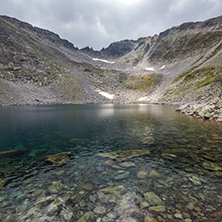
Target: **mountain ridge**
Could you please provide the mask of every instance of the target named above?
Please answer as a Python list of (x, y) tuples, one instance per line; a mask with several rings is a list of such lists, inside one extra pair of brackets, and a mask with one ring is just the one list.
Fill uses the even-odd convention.
[[(96, 51), (88, 47), (79, 49), (65, 39), (61, 39), (59, 35), (7, 16), (0, 16), (0, 86), (0, 105), (69, 103), (132, 102), (168, 102), (173, 103), (196, 102), (206, 102), (217, 97), (219, 88), (222, 83), (221, 61), (222, 57), (222, 15), (202, 22), (187, 22), (164, 31), (157, 35), (139, 38), (138, 40), (123, 40), (112, 43), (106, 48)], [(100, 93), (102, 91), (115, 95), (112, 100)]]

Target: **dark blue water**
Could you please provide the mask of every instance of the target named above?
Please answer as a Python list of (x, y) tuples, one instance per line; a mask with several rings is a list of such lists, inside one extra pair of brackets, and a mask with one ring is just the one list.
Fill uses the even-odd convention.
[(69, 136), (91, 138), (94, 132), (104, 134), (110, 130), (111, 131), (117, 127), (121, 130), (127, 130), (127, 123), (125, 122), (123, 117), (129, 115), (135, 115), (137, 111), (140, 112), (140, 108), (135, 106), (93, 105), (64, 105), (58, 106), (36, 106), (14, 107), (7, 107), (0, 110), (1, 125), (0, 132), (0, 151), (9, 150), (13, 149), (20, 144), (26, 145), (28, 149), (32, 149), (29, 145), (30, 143), (35, 141), (35, 147), (44, 146), (49, 143), (48, 139), (53, 133), (60, 132)]
[[(116, 213), (115, 221), (124, 221), (120, 215), (129, 215), (136, 221), (143, 221), (145, 217), (152, 217), (162, 221), (179, 221), (187, 219), (187, 221), (220, 221), (222, 205), (221, 187), (222, 167), (222, 125), (219, 123), (190, 118), (175, 112), (176, 106), (146, 105), (91, 105), (84, 105), (25, 106), (17, 107), (0, 107), (0, 185), (1, 193), (0, 202), (3, 206), (0, 211), (0, 215), (6, 221), (41, 221), (73, 221), (77, 221), (87, 213), (93, 211), (95, 221), (113, 221), (107, 219), (108, 212)], [(121, 185), (125, 187), (131, 196), (139, 195), (143, 203), (147, 201), (149, 207), (143, 208), (135, 200), (134, 207), (130, 205), (135, 211), (136, 217), (122, 209), (117, 199), (115, 207), (102, 204), (97, 194), (104, 188), (111, 189)], [(115, 159), (103, 157), (99, 154), (120, 151), (133, 151), (138, 152), (142, 150), (149, 151), (148, 155), (140, 155), (124, 159)], [(69, 152), (70, 155), (63, 164), (54, 165), (45, 160), (47, 155), (57, 154), (62, 152)], [(161, 204), (150, 202), (145, 197), (145, 192), (153, 192), (162, 200)], [(67, 199), (62, 206), (56, 206), (53, 214), (48, 212), (52, 203), (57, 202), (63, 197)], [(92, 209), (101, 206), (106, 208), (106, 213), (101, 214)], [(50, 187), (59, 181), (61, 187), (52, 192)], [(40, 198), (48, 199), (41, 206), (36, 202)], [(124, 162), (134, 164), (127, 169), (120, 164)], [(23, 152), (17, 154), (9, 153), (18, 149), (23, 148)], [(161, 212), (154, 208), (158, 205), (165, 205)], [(142, 171), (143, 177), (137, 174)], [(86, 191), (81, 187), (87, 187)], [(117, 214), (117, 210), (123, 212)], [(39, 210), (35, 209), (38, 204)], [(70, 196), (77, 196), (75, 199)], [(30, 210), (36, 213), (31, 214)]]

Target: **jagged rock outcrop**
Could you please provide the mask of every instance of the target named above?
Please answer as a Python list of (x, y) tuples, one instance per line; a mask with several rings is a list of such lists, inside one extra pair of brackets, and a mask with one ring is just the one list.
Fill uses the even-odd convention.
[(122, 40), (124, 41), (115, 42), (110, 44), (107, 48), (103, 48), (101, 51), (101, 54), (107, 57), (114, 58), (118, 58), (125, 55), (126, 54), (133, 50), (137, 42), (138, 41), (130, 40)]
[(116, 59), (121, 57), (132, 51), (140, 40), (134, 41), (136, 40), (123, 40), (121, 41), (115, 42), (110, 44), (107, 48), (103, 48), (99, 51), (94, 51), (93, 48), (86, 47), (79, 50), (91, 56), (96, 57), (103, 58)]

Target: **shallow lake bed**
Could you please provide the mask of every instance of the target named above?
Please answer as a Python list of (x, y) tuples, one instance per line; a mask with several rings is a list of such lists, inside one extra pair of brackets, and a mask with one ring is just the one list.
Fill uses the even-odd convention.
[[(103, 105), (75, 105), (4, 107), (0, 109), (1, 126), (0, 131), (0, 152), (6, 152), (7, 156), (0, 156), (0, 174), (1, 178), (0, 187), (0, 215), (3, 221), (161, 221), (222, 221), (222, 148), (222, 124), (203, 120), (186, 117), (179, 113), (175, 112), (175, 106), (148, 105), (123, 105), (105, 104)], [(8, 155), (8, 152), (15, 151), (23, 148), (23, 152), (18, 155)]]

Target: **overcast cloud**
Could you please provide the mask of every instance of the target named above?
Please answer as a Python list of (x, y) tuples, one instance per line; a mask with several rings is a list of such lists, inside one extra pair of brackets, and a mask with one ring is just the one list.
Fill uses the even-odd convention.
[(80, 48), (88, 46), (97, 49), (108, 46), (111, 42), (127, 39), (136, 39), (147, 36), (152, 36), (174, 26), (182, 24), (184, 22), (197, 21), (201, 21), (222, 15), (222, 0), (0, 0), (1, 5), (0, 10), (0, 15), (7, 15), (32, 24), (32, 25), (52, 31), (60, 35), (60, 37), (68, 40), (73, 43), (76, 47)]

